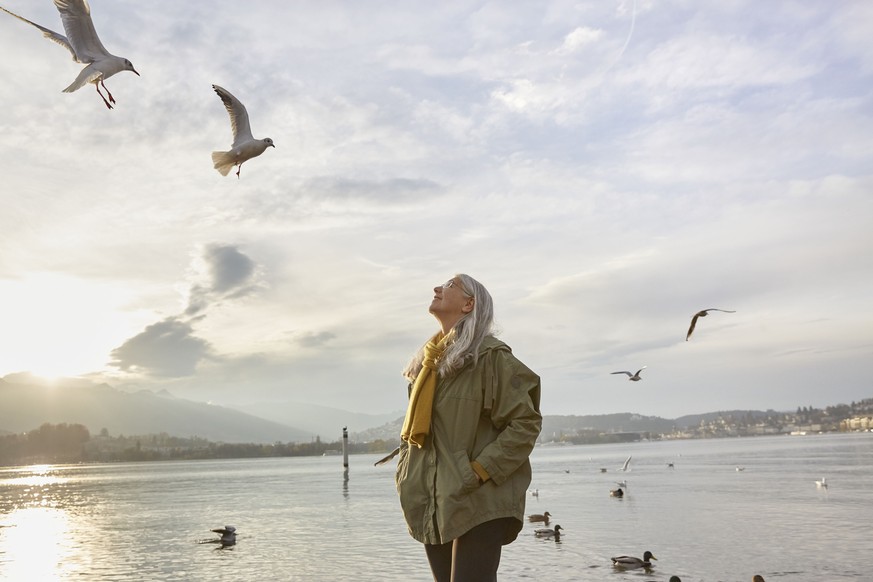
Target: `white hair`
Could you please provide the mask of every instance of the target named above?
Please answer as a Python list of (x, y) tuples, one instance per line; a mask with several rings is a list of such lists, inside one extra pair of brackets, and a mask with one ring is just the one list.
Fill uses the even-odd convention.
[[(480, 282), (465, 274), (454, 275), (461, 283), (460, 287), (465, 295), (474, 299), (472, 311), (464, 315), (450, 330), (447, 348), (437, 364), (439, 376), (450, 376), (457, 372), (470, 361), (477, 364), (479, 348), (484, 338), (493, 334), (493, 300), (486, 288)], [(403, 376), (412, 383), (421, 369), (425, 344), (416, 352), (403, 371)]]

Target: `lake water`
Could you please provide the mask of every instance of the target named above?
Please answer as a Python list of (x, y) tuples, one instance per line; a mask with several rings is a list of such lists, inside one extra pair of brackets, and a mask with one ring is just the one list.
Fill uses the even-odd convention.
[[(528, 496), (527, 513), (549, 511), (564, 531), (559, 542), (534, 537), (534, 524), (526, 524), (517, 541), (503, 549), (500, 580), (666, 581), (674, 574), (687, 581), (748, 581), (758, 572), (769, 582), (873, 580), (873, 433), (861, 433), (536, 448), (532, 458), (536, 496)], [(377, 455), (352, 455), (346, 482), (340, 456), (325, 457), (0, 468), (0, 580), (27, 581), (60, 580), (284, 580), (431, 581), (423, 548), (408, 536), (393, 486), (393, 464), (374, 468)], [(609, 557), (620, 554), (642, 555), (648, 549), (658, 558), (651, 571), (615, 571)], [(237, 545), (226, 549), (203, 540), (218, 539), (210, 530), (227, 524), (237, 526)], [(608, 496), (622, 478), (629, 482), (623, 499)], [(628, 455), (633, 456), (627, 473), (618, 470)], [(821, 477), (827, 478), (827, 490), (815, 487)]]

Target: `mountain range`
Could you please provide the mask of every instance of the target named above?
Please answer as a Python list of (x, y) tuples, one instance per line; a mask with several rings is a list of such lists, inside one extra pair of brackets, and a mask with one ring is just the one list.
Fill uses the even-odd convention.
[[(368, 414), (294, 401), (264, 401), (245, 405), (238, 405), (233, 408), (255, 416), (297, 428), (328, 441), (333, 441), (342, 437), (342, 427), (348, 427), (350, 435), (374, 426), (378, 426), (404, 416), (406, 410), (400, 410), (384, 414)], [(392, 436), (396, 438), (400, 430)]]
[[(146, 390), (126, 392), (107, 385), (72, 379), (49, 383), (24, 374), (13, 374), (0, 379), (0, 433), (19, 433), (35, 429), (44, 424), (83, 424), (93, 435), (105, 430), (111, 435), (141, 435), (165, 433), (177, 437), (201, 437), (215, 442), (238, 443), (304, 442), (318, 437), (331, 443), (341, 438), (343, 427), (348, 427), (350, 438), (355, 441), (396, 440), (402, 425), (404, 410), (379, 415), (359, 413), (321, 406), (288, 401), (261, 402), (233, 408), (178, 398), (165, 391), (156, 393)], [(546, 415), (543, 422), (542, 441), (558, 439), (563, 432), (574, 433), (578, 430), (595, 430), (607, 432), (668, 432), (676, 428), (685, 428), (727, 413), (719, 412), (670, 419), (629, 413), (598, 415)], [(735, 416), (764, 417), (774, 411), (729, 411)]]
[(156, 393), (144, 390), (133, 393), (123, 392), (108, 385), (79, 382), (44, 383), (32, 382), (25, 378), (12, 379), (8, 376), (0, 381), (0, 430), (8, 432), (23, 432), (35, 429), (45, 423), (58, 424), (82, 424), (94, 435), (105, 429), (112, 435), (141, 435), (166, 433), (173, 436), (188, 437), (198, 436), (216, 442), (249, 443), (295, 442), (309, 440), (314, 436), (306, 431), (229, 408), (177, 398), (166, 392)]
[[(658, 434), (671, 432), (676, 429), (684, 429), (700, 425), (701, 421), (708, 422), (723, 417), (745, 418), (750, 417), (756, 419), (778, 414), (772, 410), (765, 411), (757, 410), (733, 410), (681, 416), (675, 419), (670, 419), (654, 416), (646, 416), (634, 413), (619, 413), (595, 415), (544, 415), (540, 440), (544, 442), (560, 439), (563, 434), (574, 435), (578, 431), (615, 432), (649, 432)], [(397, 438), (403, 423), (402, 415), (387, 423), (354, 434), (359, 441)]]

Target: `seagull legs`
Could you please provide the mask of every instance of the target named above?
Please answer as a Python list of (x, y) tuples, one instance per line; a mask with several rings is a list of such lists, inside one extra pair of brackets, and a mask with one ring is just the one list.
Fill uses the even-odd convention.
[(100, 83), (94, 83), (97, 91), (103, 100), (108, 109), (114, 109), (110, 102), (115, 103), (115, 101), (108, 89), (107, 90), (104, 84), (104, 90), (105, 88), (110, 101), (107, 101), (106, 96), (105, 98), (100, 90)]
[(236, 174), (239, 180), (240, 176), (240, 175), (242, 163), (238, 164), (238, 169), (236, 173)]
[(101, 79), (100, 83), (106, 91), (106, 92), (111, 103), (115, 104), (116, 102), (114, 98), (106, 86), (102, 79)]

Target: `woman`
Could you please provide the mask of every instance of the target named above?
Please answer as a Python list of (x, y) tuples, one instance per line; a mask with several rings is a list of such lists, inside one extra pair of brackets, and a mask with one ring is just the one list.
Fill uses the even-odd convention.
[(424, 544), (435, 582), (495, 581), (502, 546), (514, 541), (522, 527), (526, 493), (532, 477), (529, 457), (541, 429), (539, 377), (513, 356), (509, 347), (492, 335), (493, 306), (491, 296), (481, 283), (462, 273), (437, 287), (429, 311), (439, 322), (440, 329), (414, 356), (403, 373), (410, 382), (410, 399), (402, 433), (396, 480), (401, 505), (411, 536)]

